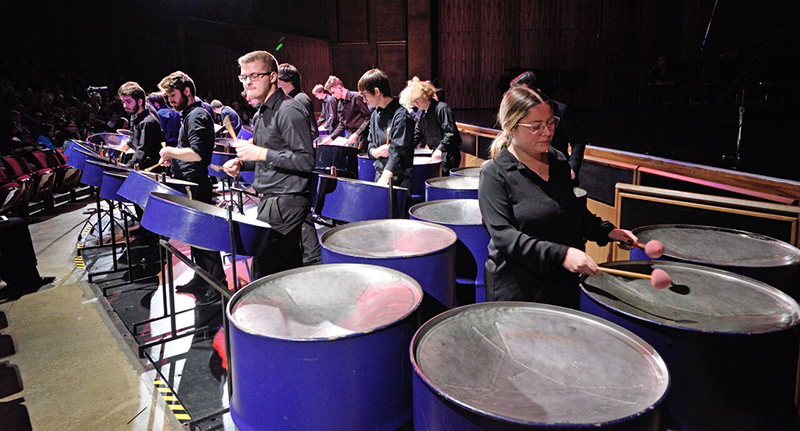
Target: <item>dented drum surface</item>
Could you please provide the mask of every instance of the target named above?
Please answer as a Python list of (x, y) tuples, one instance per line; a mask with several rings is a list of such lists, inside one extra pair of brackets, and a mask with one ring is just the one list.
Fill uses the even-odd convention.
[(418, 309), (423, 297), (421, 286), (410, 277), (395, 270), (371, 265), (321, 265), (285, 271), (253, 282), (236, 293), (228, 304), (233, 391), (231, 399), (231, 413), (238, 430), (320, 429), (341, 430), (396, 430), (411, 419), (411, 368), (407, 353), (408, 345), (418, 325)]

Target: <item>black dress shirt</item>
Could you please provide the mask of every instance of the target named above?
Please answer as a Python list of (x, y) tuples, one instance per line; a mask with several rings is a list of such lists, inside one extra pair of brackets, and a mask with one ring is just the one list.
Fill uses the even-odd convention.
[(313, 103), (309, 96), (296, 87), (293, 91), (288, 94), (288, 96), (293, 98), (303, 106), (307, 110), (311, 128), (312, 138), (316, 138), (318, 135), (318, 130), (316, 122), (314, 120), (315, 117), (314, 112)]
[(337, 113), (339, 123), (329, 137), (332, 139), (342, 135), (346, 129), (350, 134), (357, 133), (363, 139), (369, 125), (369, 121), (371, 114), (369, 108), (357, 92), (347, 91), (346, 97), (340, 100), (338, 104)]
[[(567, 105), (556, 101), (551, 101), (550, 103), (553, 110), (553, 115), (561, 118), (559, 124), (555, 131), (550, 145), (555, 148), (565, 155), (569, 154), (568, 159), (568, 163), (576, 175), (576, 180), (581, 167), (586, 144), (576, 120), (572, 114), (572, 111), (567, 109)], [(570, 145), (573, 147), (571, 153), (567, 152)]]
[(338, 125), (338, 111), (337, 113), (338, 101), (331, 95), (326, 95), (323, 101), (320, 117), (318, 123), (320, 128), (324, 128), (330, 132), (332, 132)]
[(165, 142), (165, 138), (158, 119), (147, 110), (143, 110), (142, 112), (132, 118), (131, 137), (128, 145), (136, 151), (130, 162), (133, 165), (138, 163), (142, 169), (152, 166), (158, 162), (160, 158), (161, 142)]
[(200, 102), (195, 102), (182, 111), (183, 121), (179, 133), (178, 148), (190, 148), (201, 157), (201, 161), (193, 162), (172, 159), (172, 171), (175, 178), (184, 179), (201, 184), (208, 182), (208, 170), (215, 144), (214, 129), (212, 117)]
[(429, 148), (436, 149), (446, 153), (460, 152), (461, 138), (460, 133), (457, 128), (453, 113), (448, 104), (431, 99), (431, 103), (427, 110), (421, 113), (414, 131), (414, 144), (415, 148), (424, 138)]
[(254, 117), (253, 144), (268, 149), (267, 160), (263, 162), (248, 162), (243, 165), (244, 170), (255, 170), (254, 190), (262, 195), (301, 194), (310, 193), (310, 184), (311, 172), (315, 163), (315, 151), (313, 145), (307, 110), (298, 102), (284, 93), (281, 89), (277, 89), (259, 108)]
[(586, 209), (574, 194), (570, 173), (570, 167), (562, 153), (551, 147), (549, 151), (549, 180), (545, 181), (519, 161), (507, 148), (485, 165), (481, 172), (479, 187), (479, 203), (484, 225), (491, 237), (485, 275), (487, 288), (487, 297), (491, 300), (517, 300), (539, 302), (577, 308), (579, 295), (578, 275), (569, 272), (562, 265), (569, 247), (584, 250), (584, 239), (595, 241), (602, 246), (609, 242), (608, 235), (614, 227), (611, 223), (601, 220)]
[[(413, 168), (414, 151), (413, 138), (411, 132), (414, 126), (413, 120), (404, 107), (403, 108), (396, 97), (384, 108), (377, 107), (371, 115), (369, 124), (368, 155), (374, 161), (377, 177), (386, 169), (393, 171), (393, 185), (408, 186), (410, 181), (410, 175)], [(389, 156), (376, 159), (371, 155), (371, 150), (386, 144), (388, 127), (391, 127), (389, 143)]]

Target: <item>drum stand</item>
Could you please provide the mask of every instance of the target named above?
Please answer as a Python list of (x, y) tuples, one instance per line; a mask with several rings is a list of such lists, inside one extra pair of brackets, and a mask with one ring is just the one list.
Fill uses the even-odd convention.
[[(81, 246), (76, 248), (78, 255), (82, 256), (84, 250), (95, 249), (111, 246), (116, 247), (117, 245), (113, 238), (113, 232), (112, 235), (112, 244), (103, 244), (103, 233), (105, 229), (103, 227), (103, 219), (106, 213), (114, 213), (113, 212), (113, 206), (110, 205), (110, 210), (104, 210), (101, 205), (101, 199), (99, 195), (99, 191), (93, 186), (91, 187), (96, 199), (96, 209), (89, 209), (89, 214), (80, 231), (78, 239), (79, 244), (83, 236), (83, 232), (87, 226), (92, 226), (92, 230), (96, 229), (98, 241), (98, 245), (88, 246)], [(92, 218), (96, 213), (97, 219), (96, 223), (92, 223)], [(114, 219), (112, 214), (110, 223), (114, 224)]]
[[(121, 271), (125, 271), (127, 275), (123, 276), (123, 282), (117, 284), (101, 287), (104, 296), (107, 296), (109, 290), (128, 284), (153, 278), (155, 275), (148, 276), (137, 278), (133, 278), (133, 268), (140, 268), (145, 264), (151, 264), (155, 262), (149, 262), (139, 263), (134, 265), (132, 262), (130, 239), (130, 233), (128, 219), (134, 217), (128, 210), (122, 202), (118, 202), (119, 210), (123, 218), (123, 226), (125, 250), (126, 264), (124, 268), (119, 268), (115, 252), (112, 251), (113, 260), (113, 269), (108, 271), (89, 273), (89, 280), (91, 283), (91, 277), (99, 275), (110, 274)], [(112, 224), (112, 240), (116, 239)], [(162, 262), (161, 256), (158, 262)], [(108, 204), (113, 204), (110, 200)], [(161, 255), (161, 251), (159, 247), (160, 256)], [(112, 212), (112, 220), (113, 218), (113, 210)]]

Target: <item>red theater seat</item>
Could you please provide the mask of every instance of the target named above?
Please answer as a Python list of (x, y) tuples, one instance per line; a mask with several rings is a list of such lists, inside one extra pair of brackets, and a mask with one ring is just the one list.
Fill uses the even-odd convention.
[(20, 177), (27, 176), (33, 180), (30, 194), (28, 200), (30, 202), (37, 202), (43, 200), (51, 195), (55, 180), (55, 172), (50, 168), (33, 170), (28, 164), (23, 156), (7, 156), (2, 158), (3, 163), (10, 178), (17, 182)]
[[(9, 180), (4, 169), (0, 168), (0, 215), (4, 215), (9, 213), (19, 205), (23, 201), (24, 195), (28, 190), (27, 185), (22, 185), (17, 182)], [(31, 181), (28, 178), (28, 183)]]
[(52, 190), (53, 193), (66, 193), (78, 186), (81, 174), (79, 170), (71, 166), (67, 166), (60, 153), (54, 150), (31, 152), (26, 158), (30, 164), (32, 164), (38, 169), (52, 169), (55, 173), (55, 178)]

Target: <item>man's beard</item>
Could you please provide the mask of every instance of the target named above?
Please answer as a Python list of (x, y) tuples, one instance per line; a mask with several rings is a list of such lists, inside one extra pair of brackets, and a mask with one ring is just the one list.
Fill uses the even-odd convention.
[(185, 94), (181, 93), (180, 94), (181, 97), (177, 105), (172, 105), (175, 110), (180, 112), (184, 110), (188, 105), (188, 98)]

